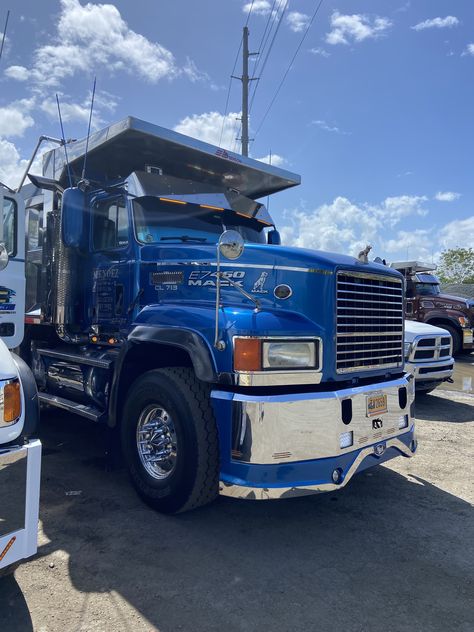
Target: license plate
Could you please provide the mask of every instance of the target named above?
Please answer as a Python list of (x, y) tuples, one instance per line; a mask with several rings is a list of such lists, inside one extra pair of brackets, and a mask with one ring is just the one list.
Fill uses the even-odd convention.
[(367, 403), (367, 416), (370, 417), (376, 415), (382, 414), (387, 412), (388, 408), (387, 401), (387, 394), (379, 394), (377, 395), (373, 395), (367, 396), (366, 405)]

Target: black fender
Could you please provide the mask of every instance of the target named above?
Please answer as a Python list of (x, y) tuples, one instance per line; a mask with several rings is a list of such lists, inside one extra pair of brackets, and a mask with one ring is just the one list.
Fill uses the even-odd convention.
[(124, 366), (131, 350), (141, 344), (148, 343), (164, 345), (182, 350), (190, 357), (195, 374), (198, 379), (210, 383), (215, 383), (219, 380), (214, 359), (207, 343), (201, 335), (193, 331), (179, 328), (168, 328), (151, 325), (138, 325), (131, 331), (122, 347), (115, 363), (110, 393), (107, 422), (110, 427), (115, 427), (119, 417), (118, 412), (121, 400)]
[(26, 440), (36, 433), (40, 417), (40, 409), (36, 382), (31, 370), (22, 358), (12, 352), (12, 358), (18, 370), (21, 383), (23, 389), (25, 410), (23, 431), (21, 436)]

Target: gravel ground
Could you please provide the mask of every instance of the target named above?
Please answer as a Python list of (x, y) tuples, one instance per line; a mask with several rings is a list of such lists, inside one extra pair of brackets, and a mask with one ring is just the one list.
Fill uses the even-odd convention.
[(474, 395), (439, 390), (417, 400), (419, 451), (414, 459), (401, 458), (358, 476), (338, 493), (271, 502), (238, 501), (222, 498), (209, 507), (176, 517), (165, 517), (148, 509), (134, 496), (124, 471), (107, 472), (103, 456), (104, 432), (82, 420), (56, 412), (46, 413), (41, 436), (44, 445), (39, 556), (0, 581), (0, 632), (66, 632), (179, 631), (271, 631), (418, 632), (471, 632), (474, 628), (474, 485)]

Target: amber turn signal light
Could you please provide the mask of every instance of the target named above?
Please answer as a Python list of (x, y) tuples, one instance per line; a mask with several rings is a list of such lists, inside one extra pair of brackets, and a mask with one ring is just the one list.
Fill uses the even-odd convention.
[(236, 338), (234, 342), (234, 370), (239, 371), (260, 371), (262, 367), (261, 339), (256, 338)]
[(3, 421), (6, 423), (10, 423), (17, 420), (21, 413), (21, 401), (20, 384), (18, 380), (16, 380), (11, 382), (4, 387), (4, 417)]

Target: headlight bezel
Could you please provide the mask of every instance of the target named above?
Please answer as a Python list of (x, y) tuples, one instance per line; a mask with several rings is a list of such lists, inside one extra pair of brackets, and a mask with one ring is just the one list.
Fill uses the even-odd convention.
[[(304, 373), (320, 373), (322, 369), (323, 340), (319, 337), (292, 337), (284, 336), (280, 337), (236, 336), (233, 339), (233, 371), (240, 374), (276, 374), (289, 373), (293, 374)], [(283, 364), (279, 366), (270, 366), (269, 355), (271, 348), (273, 344), (282, 346), (288, 345), (287, 349), (294, 345), (299, 345), (303, 344), (312, 345), (313, 349), (310, 353), (311, 362), (306, 365), (302, 365), (296, 362), (293, 364)], [(252, 362), (247, 363), (241, 363), (238, 354), (242, 352), (238, 347), (253, 346), (253, 351)], [(258, 345), (258, 357), (256, 351)]]

